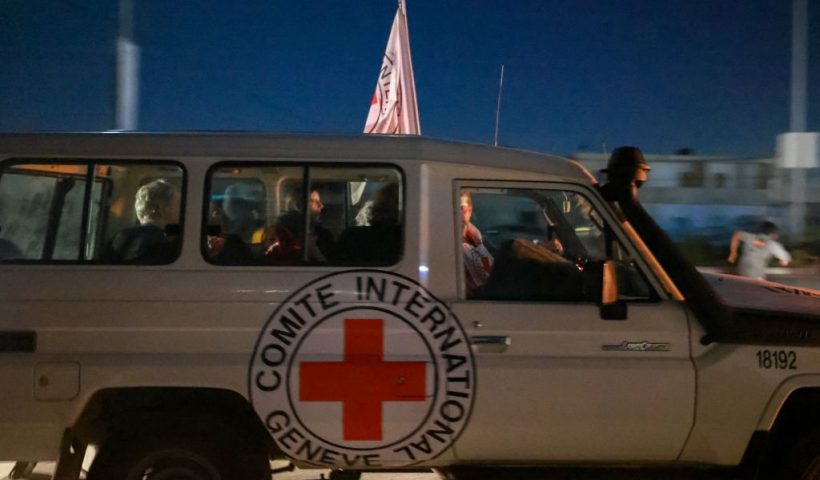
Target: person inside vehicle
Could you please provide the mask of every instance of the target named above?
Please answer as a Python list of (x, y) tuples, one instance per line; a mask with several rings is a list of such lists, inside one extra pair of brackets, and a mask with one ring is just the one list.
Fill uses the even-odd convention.
[(462, 191), (460, 198), (460, 208), (462, 223), (462, 246), (465, 269), (465, 286), (467, 297), (471, 297), (476, 289), (486, 283), (489, 279), (493, 263), (493, 257), (483, 243), (483, 238), (479, 229), (471, 222), (473, 211), (473, 206), (470, 194), (466, 191)]
[(264, 228), (261, 233), (260, 242), (264, 263), (273, 264), (300, 264), (304, 259), (302, 253), (303, 252), (302, 239), (295, 236), (299, 229), (297, 222), (299, 221), (299, 216), (295, 215), (286, 215), (281, 218), (279, 222)]
[(165, 227), (179, 223), (179, 212), (181, 197), (178, 188), (162, 178), (143, 185), (137, 192), (134, 206), (139, 225), (119, 232), (110, 241), (107, 254), (103, 259), (108, 263), (164, 264), (173, 261), (179, 251), (179, 239), (177, 235), (169, 235)]
[(222, 265), (245, 265), (253, 263), (253, 255), (250, 248), (238, 235), (225, 232), (225, 215), (221, 208), (215, 203), (211, 202), (209, 212), (206, 242), (206, 253), (211, 262)]
[(336, 251), (336, 261), (342, 264), (373, 265), (388, 265), (397, 261), (401, 254), (402, 240), (402, 230), (399, 203), (400, 190), (398, 183), (392, 182), (380, 188), (374, 195), (368, 217), (366, 226), (355, 226), (347, 228), (340, 237)]
[[(461, 211), (464, 228), (463, 241), (465, 260), (467, 298), (518, 301), (569, 301), (588, 300), (587, 283), (581, 270), (571, 259), (566, 257), (567, 251), (559, 235), (565, 222), (560, 210), (542, 205), (542, 213), (546, 224), (542, 235), (537, 238), (517, 235), (499, 245), (491, 261), (487, 276), (481, 284), (477, 281), (484, 272), (478, 270), (475, 258), (480, 259), (479, 253), (483, 243), (477, 246), (475, 241), (477, 229), (471, 227), (472, 206), (469, 197), (461, 193)], [(521, 219), (521, 226), (535, 221), (536, 216), (525, 214)]]
[(262, 226), (261, 201), (261, 193), (255, 185), (247, 182), (238, 182), (230, 185), (225, 189), (221, 209), (224, 214), (224, 233), (236, 235), (247, 244), (251, 243), (255, 233)]
[[(300, 263), (305, 260), (310, 263), (326, 263), (334, 247), (333, 234), (321, 224), (321, 214), (324, 209), (320, 192), (314, 189), (310, 192), (308, 211), (308, 232), (305, 236), (305, 219), (300, 207), (301, 202), (292, 205), (293, 209), (280, 216), (276, 224), (266, 227), (262, 234), (262, 240), (263, 254), (268, 262), (280, 264)], [(291, 197), (301, 199), (300, 188)]]

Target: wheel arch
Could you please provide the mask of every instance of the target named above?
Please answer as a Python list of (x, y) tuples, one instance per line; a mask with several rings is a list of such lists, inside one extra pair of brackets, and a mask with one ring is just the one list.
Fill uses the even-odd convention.
[(747, 449), (743, 464), (749, 466), (756, 465), (758, 470), (765, 475), (778, 471), (785, 456), (805, 436), (820, 430), (820, 385), (815, 375), (808, 383), (806, 378), (792, 379), (784, 383), (772, 398)]
[(169, 428), (168, 421), (180, 427), (192, 422), (191, 428), (208, 428), (208, 422), (214, 422), (229, 428), (257, 446), (263, 448), (273, 456), (277, 453), (274, 442), (248, 400), (237, 392), (225, 389), (193, 387), (126, 387), (103, 389), (93, 394), (83, 409), (74, 426), (74, 431), (79, 439), (88, 444), (101, 444), (113, 433), (126, 429)]
[(793, 442), (811, 432), (820, 429), (820, 387), (805, 387), (794, 390), (786, 397), (773, 421), (770, 431), (771, 441), (775, 443), (784, 443)]

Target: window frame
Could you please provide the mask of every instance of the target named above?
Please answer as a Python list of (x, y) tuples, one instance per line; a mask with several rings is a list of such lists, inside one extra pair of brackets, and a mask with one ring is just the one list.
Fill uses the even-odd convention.
[[(77, 260), (56, 260), (52, 258), (26, 259), (15, 259), (3, 260), (0, 265), (95, 265), (104, 266), (157, 267), (169, 265), (176, 263), (182, 255), (184, 240), (185, 211), (187, 202), (188, 182), (188, 172), (184, 164), (180, 161), (172, 159), (86, 157), (11, 157), (0, 161), (0, 182), (10, 169), (18, 165), (33, 165), (84, 166), (86, 170), (84, 177), (85, 183), (80, 228), (80, 245)], [(178, 250), (172, 262), (161, 264), (111, 263), (103, 262), (98, 259), (85, 259), (86, 243), (89, 234), (90, 214), (91, 209), (90, 196), (93, 192), (96, 171), (96, 167), (101, 165), (122, 166), (137, 165), (141, 166), (152, 165), (172, 166), (178, 168), (181, 174), (180, 200), (179, 211), (179, 235)], [(100, 220), (100, 224), (96, 227), (98, 232), (106, 226), (108, 220), (107, 216)], [(102, 193), (110, 192), (111, 179), (104, 179), (103, 183), (108, 187)], [(52, 176), (45, 172), (37, 172), (33, 175)], [(98, 213), (102, 217), (102, 210)]]
[[(283, 158), (254, 160), (242, 159), (222, 159), (211, 164), (205, 173), (203, 180), (202, 210), (200, 228), (200, 257), (210, 266), (224, 270), (247, 268), (282, 270), (310, 270), (344, 270), (354, 268), (367, 268), (392, 269), (401, 264), (405, 258), (408, 234), (407, 229), (407, 176), (403, 168), (395, 163), (384, 162), (308, 160), (302, 159)], [(304, 214), (306, 225), (309, 219), (306, 213), (310, 202), (311, 170), (316, 169), (341, 170), (348, 169), (387, 169), (395, 171), (398, 176), (398, 183), (400, 190), (400, 224), (402, 232), (399, 253), (395, 261), (386, 265), (371, 265), (320, 263), (307, 263), (299, 265), (269, 265), (260, 263), (248, 264), (222, 264), (213, 262), (207, 251), (208, 222), (212, 190), (212, 178), (215, 171), (228, 168), (278, 168), (302, 168), (302, 200), (305, 210)], [(345, 209), (349, 208), (346, 201)]]
[(551, 182), (539, 182), (508, 180), (485, 180), (454, 179), (452, 193), (452, 213), (455, 225), (453, 252), (455, 252), (457, 284), (457, 296), (459, 300), (472, 303), (481, 302), (506, 303), (534, 303), (546, 305), (555, 304), (582, 304), (587, 305), (592, 302), (547, 301), (535, 300), (528, 301), (514, 300), (498, 300), (474, 298), (467, 298), (464, 259), (462, 253), (462, 242), (460, 233), (463, 229), (463, 223), (459, 206), (461, 189), (521, 189), (562, 191), (580, 194), (590, 203), (603, 222), (606, 241), (607, 256), (611, 255), (611, 246), (613, 241), (620, 243), (627, 253), (635, 262), (636, 267), (646, 281), (650, 290), (649, 299), (623, 299), (629, 303), (658, 303), (668, 297), (655, 273), (623, 230), (617, 226), (616, 216), (595, 190), (584, 185), (559, 181)]

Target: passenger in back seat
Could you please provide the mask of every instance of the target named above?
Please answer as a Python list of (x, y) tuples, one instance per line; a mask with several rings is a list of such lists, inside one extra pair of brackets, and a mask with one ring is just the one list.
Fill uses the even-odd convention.
[(237, 234), (227, 233), (225, 229), (225, 218), (224, 213), (220, 207), (214, 203), (211, 203), (209, 211), (208, 226), (208, 230), (206, 241), (206, 253), (211, 262), (220, 265), (248, 265), (254, 263), (254, 258), (250, 247)]
[[(266, 227), (262, 235), (263, 253), (266, 263), (275, 264), (299, 264), (305, 261), (304, 249), (307, 248), (307, 262), (312, 263), (326, 263), (334, 248), (333, 234), (321, 224), (320, 217), (324, 208), (319, 190), (312, 190), (309, 199), (309, 208), (308, 233), (305, 237), (305, 216), (299, 208), (287, 212), (279, 217), (276, 224)], [(301, 194), (297, 193), (296, 198), (301, 198)]]
[(399, 188), (397, 183), (389, 183), (376, 192), (369, 214), (369, 226), (351, 226), (343, 232), (337, 244), (335, 257), (338, 263), (349, 265), (389, 265), (395, 263), (401, 255), (402, 239), (402, 231), (399, 206)]
[(164, 179), (158, 179), (144, 185), (137, 191), (135, 202), (135, 212), (140, 225), (120, 231), (112, 238), (106, 251), (101, 259), (106, 263), (162, 264), (169, 263), (175, 259), (179, 248), (179, 236), (166, 233), (166, 226), (179, 223), (179, 213), (181, 198), (179, 190)]
[(261, 207), (263, 200), (263, 195), (258, 185), (243, 181), (239, 181), (228, 186), (225, 190), (220, 210), (224, 213), (224, 227), (225, 233), (238, 235), (241, 240), (247, 244), (251, 243), (255, 232), (263, 226)]

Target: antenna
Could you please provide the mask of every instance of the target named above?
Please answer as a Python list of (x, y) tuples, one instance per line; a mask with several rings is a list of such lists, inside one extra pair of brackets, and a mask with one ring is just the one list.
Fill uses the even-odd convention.
[(503, 63), (501, 66), (499, 86), (497, 101), (496, 119), (494, 141), (493, 145), (498, 146), (499, 123), (500, 121), (500, 110), (502, 91), (503, 87), (504, 69)]

